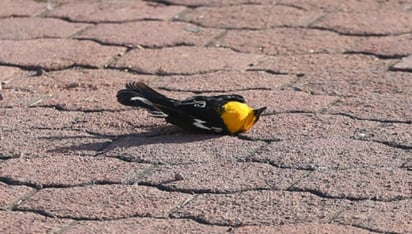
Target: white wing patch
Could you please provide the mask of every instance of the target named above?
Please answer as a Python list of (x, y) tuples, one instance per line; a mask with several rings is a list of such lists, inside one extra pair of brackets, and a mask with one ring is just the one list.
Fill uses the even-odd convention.
[(166, 113), (159, 111), (149, 111), (150, 113), (153, 117), (166, 118), (168, 115)]
[(193, 125), (199, 128), (209, 130), (214, 131), (219, 133), (223, 131), (223, 129), (218, 127), (209, 127), (203, 124), (208, 122), (206, 122), (206, 121), (198, 119), (194, 119)]
[(196, 127), (208, 130), (210, 130), (212, 129), (208, 127), (203, 124), (207, 122), (206, 121), (198, 119), (194, 119), (193, 125), (197, 126)]
[(148, 99), (141, 97), (133, 97), (129, 100), (134, 101), (136, 100), (148, 105), (152, 106), (152, 101), (151, 103)]
[(216, 132), (222, 132), (222, 128), (214, 127), (211, 128), (211, 129)]

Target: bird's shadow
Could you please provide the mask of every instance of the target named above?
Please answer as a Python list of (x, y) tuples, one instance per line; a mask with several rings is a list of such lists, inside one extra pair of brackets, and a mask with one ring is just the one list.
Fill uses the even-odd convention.
[(70, 145), (70, 139), (76, 139), (73, 141), (78, 142), (80, 138), (84, 138), (88, 142), (80, 143), (75, 143), (71, 145), (63, 146), (58, 146), (52, 149), (46, 151), (50, 153), (65, 153), (76, 152), (76, 154), (82, 154), (83, 151), (85, 155), (90, 155), (91, 152), (95, 152), (95, 156), (97, 154), (106, 152), (117, 147), (127, 148), (132, 147), (136, 147), (153, 144), (180, 144), (203, 141), (223, 137), (224, 135), (209, 133), (183, 130), (174, 126), (164, 126), (160, 127), (147, 128), (146, 132), (131, 134), (108, 135), (92, 134), (89, 136), (56, 136), (40, 137), (40, 139), (44, 139), (50, 141), (61, 141), (66, 144), (68, 139)]

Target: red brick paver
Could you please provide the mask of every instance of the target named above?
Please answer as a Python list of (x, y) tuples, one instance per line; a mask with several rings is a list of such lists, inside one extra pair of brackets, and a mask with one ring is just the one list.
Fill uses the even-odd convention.
[[(57, 0), (49, 1), (27, 0), (0, 0), (0, 233), (412, 233), (412, 54), (412, 2), (407, 0), (355, 0), (341, 1), (319, 0), (121, 0)], [(166, 95), (179, 99), (195, 95), (241, 94), (252, 107), (268, 106), (267, 110), (251, 131), (237, 136), (225, 136), (189, 133), (168, 124), (143, 110), (130, 108), (117, 103), (116, 92), (131, 80), (145, 82)]]

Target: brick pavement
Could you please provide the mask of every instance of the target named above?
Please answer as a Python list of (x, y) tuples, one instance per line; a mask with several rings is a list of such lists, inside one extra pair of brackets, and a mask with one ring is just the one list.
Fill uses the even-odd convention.
[[(25, 233), (40, 232), (79, 233), (116, 232), (123, 233), (412, 233), (412, 2), (408, 0), (358, 0), (340, 1), (318, 0), (169, 0), (160, 1), (0, 0), (0, 128), (0, 233)], [(254, 106), (268, 106), (268, 110), (254, 129), (237, 137), (191, 134), (150, 117), (146, 112), (119, 105), (115, 99), (116, 92), (128, 80), (141, 80), (178, 99), (195, 94), (240, 93)]]

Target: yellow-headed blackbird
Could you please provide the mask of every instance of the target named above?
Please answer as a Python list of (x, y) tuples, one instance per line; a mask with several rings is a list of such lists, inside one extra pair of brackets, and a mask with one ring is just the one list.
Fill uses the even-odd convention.
[(141, 107), (146, 109), (155, 116), (165, 118), (167, 122), (171, 123), (185, 129), (206, 131), (223, 134), (235, 134), (246, 131), (252, 128), (254, 124), (258, 121), (261, 114), (266, 108), (253, 109), (246, 104), (242, 96), (234, 94), (229, 95), (207, 96), (195, 96), (182, 100), (171, 99), (157, 92), (141, 82), (131, 82), (126, 84), (126, 88), (118, 91), (117, 95), (117, 99), (122, 105)]

